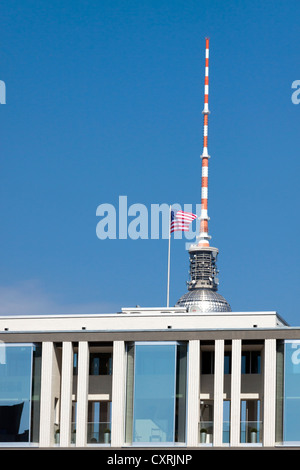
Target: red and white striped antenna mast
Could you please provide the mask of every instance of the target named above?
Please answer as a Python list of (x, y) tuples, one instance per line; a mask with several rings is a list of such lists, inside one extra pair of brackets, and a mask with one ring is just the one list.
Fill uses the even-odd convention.
[(208, 116), (210, 112), (208, 107), (209, 89), (209, 38), (206, 38), (205, 59), (205, 72), (204, 95), (204, 107), (203, 111), (204, 119), (203, 150), (201, 157), (202, 159), (202, 173), (201, 196), (201, 203), (200, 226), (200, 234), (198, 237), (199, 241), (198, 246), (205, 247), (209, 247), (209, 241), (211, 238), (208, 233), (208, 219), (209, 221), (208, 212), (208, 162), (209, 158), (208, 149)]

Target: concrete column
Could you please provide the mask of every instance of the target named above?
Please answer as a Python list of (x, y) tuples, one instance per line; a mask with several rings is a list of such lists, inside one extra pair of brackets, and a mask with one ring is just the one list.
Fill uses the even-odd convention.
[(63, 342), (62, 353), (62, 367), (61, 390), (61, 402), (60, 425), (60, 447), (66, 447), (70, 446), (71, 440), (71, 427), (72, 405), (72, 397), (73, 375), (73, 347), (72, 342)]
[(230, 413), (231, 417), (230, 428), (230, 442), (231, 446), (238, 446), (240, 443), (240, 422), (241, 410), (240, 412), (241, 404), (240, 400), (241, 390), (241, 339), (232, 340), (232, 356), (231, 379), (231, 404)]
[(199, 441), (199, 407), (200, 385), (200, 340), (189, 340), (188, 365), (188, 388), (187, 395), (188, 399), (187, 420), (187, 446), (194, 447), (198, 445)]
[(87, 429), (88, 407), (88, 393), (89, 371), (89, 349), (88, 342), (84, 341), (80, 341), (78, 347), (78, 366), (77, 389), (77, 410), (76, 433), (76, 447), (82, 447), (86, 446), (87, 440)]
[(273, 447), (275, 444), (275, 424), (276, 402), (276, 339), (265, 339), (264, 360), (264, 383), (263, 424), (263, 446)]
[(121, 447), (124, 443), (124, 433), (125, 401), (126, 358), (125, 351), (125, 345), (124, 341), (114, 341), (113, 348), (112, 391), (112, 405), (111, 438), (111, 447)]
[(40, 434), (39, 441), (40, 447), (51, 447), (54, 443), (54, 404), (53, 381), (54, 357), (55, 354), (53, 342), (42, 342), (42, 354), (41, 377), (41, 394), (40, 417)]
[(221, 446), (223, 442), (223, 400), (224, 378), (224, 340), (215, 340), (215, 356), (214, 379), (214, 418), (213, 441), (213, 446)]

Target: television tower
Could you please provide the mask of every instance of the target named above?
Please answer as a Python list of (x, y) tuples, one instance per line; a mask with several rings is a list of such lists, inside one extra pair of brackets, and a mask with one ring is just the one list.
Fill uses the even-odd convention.
[(209, 38), (206, 38), (205, 59), (204, 105), (203, 113), (204, 123), (203, 148), (201, 157), (202, 163), (201, 198), (200, 233), (197, 237), (197, 243), (190, 246), (189, 250), (190, 268), (190, 279), (188, 282), (188, 292), (181, 297), (176, 304), (176, 306), (186, 306), (188, 311), (207, 312), (231, 311), (231, 308), (227, 301), (217, 292), (219, 282), (217, 276), (218, 272), (216, 264), (218, 249), (210, 246), (210, 236), (208, 232), (208, 164), (210, 157), (208, 153), (208, 116), (210, 113), (208, 105), (209, 89)]

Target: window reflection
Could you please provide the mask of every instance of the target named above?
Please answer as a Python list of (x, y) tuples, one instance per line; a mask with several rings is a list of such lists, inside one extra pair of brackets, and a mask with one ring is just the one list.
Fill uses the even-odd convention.
[(31, 414), (35, 418), (37, 407), (32, 405), (33, 365), (33, 354), (36, 347), (32, 344), (23, 344), (21, 345), (0, 343), (0, 442), (29, 442), (31, 438), (30, 434), (31, 428)]
[(141, 443), (184, 442), (185, 438), (186, 388), (187, 345), (171, 342), (155, 343), (137, 342), (128, 349), (126, 433), (127, 442)]
[(300, 442), (300, 436), (299, 424), (300, 418), (300, 409), (299, 405), (300, 399), (300, 341), (291, 341), (287, 340), (285, 343), (285, 352), (284, 375), (284, 389), (283, 412), (284, 421), (283, 422), (283, 439), (285, 442), (292, 441)]

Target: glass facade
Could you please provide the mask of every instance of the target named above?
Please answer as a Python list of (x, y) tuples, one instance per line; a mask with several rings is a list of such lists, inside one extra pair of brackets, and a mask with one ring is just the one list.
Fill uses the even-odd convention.
[(299, 446), (300, 438), (300, 356), (300, 340), (286, 340), (284, 343), (284, 359), (282, 381), (282, 388), (278, 382), (278, 389), (283, 392), (277, 401), (277, 412), (281, 415), (278, 421), (282, 421), (281, 432), (281, 436), (284, 443), (291, 443), (296, 442)]
[(137, 342), (128, 346), (127, 389), (126, 434), (126, 441), (130, 443), (172, 443), (185, 441), (186, 407), (187, 345), (175, 342)]
[[(127, 343), (126, 397), (125, 418), (125, 443), (131, 445), (174, 445), (186, 442), (188, 343), (173, 341), (145, 341)], [(41, 366), (41, 345), (30, 343), (0, 343), (0, 446), (39, 443)], [(283, 445), (300, 445), (300, 340), (278, 340), (276, 362), (276, 443)], [(110, 444), (111, 438), (112, 384), (112, 345), (90, 344), (89, 365), (86, 372), (89, 376), (88, 395), (87, 444)], [(257, 344), (245, 345), (241, 352), (240, 429), (240, 444), (263, 444), (263, 419), (265, 397), (262, 391), (265, 365), (263, 352), (255, 348)], [(202, 344), (200, 359), (200, 383), (198, 437), (199, 444), (213, 445), (214, 410), (214, 355), (213, 344)], [(224, 354), (223, 444), (229, 444), (231, 431), (231, 351), (228, 343)], [(56, 426), (60, 425), (61, 385), (57, 380), (54, 395), (52, 399)], [(60, 348), (57, 344), (58, 374), (62, 374)], [(77, 368), (77, 352), (74, 348), (74, 372)], [(76, 421), (76, 401), (74, 401), (72, 421)], [(73, 393), (76, 400), (76, 374), (74, 374)], [(76, 440), (74, 432), (70, 443), (75, 444)]]
[(40, 388), (40, 349), (33, 344), (12, 344), (0, 343), (0, 442), (22, 443), (38, 442), (39, 420)]

